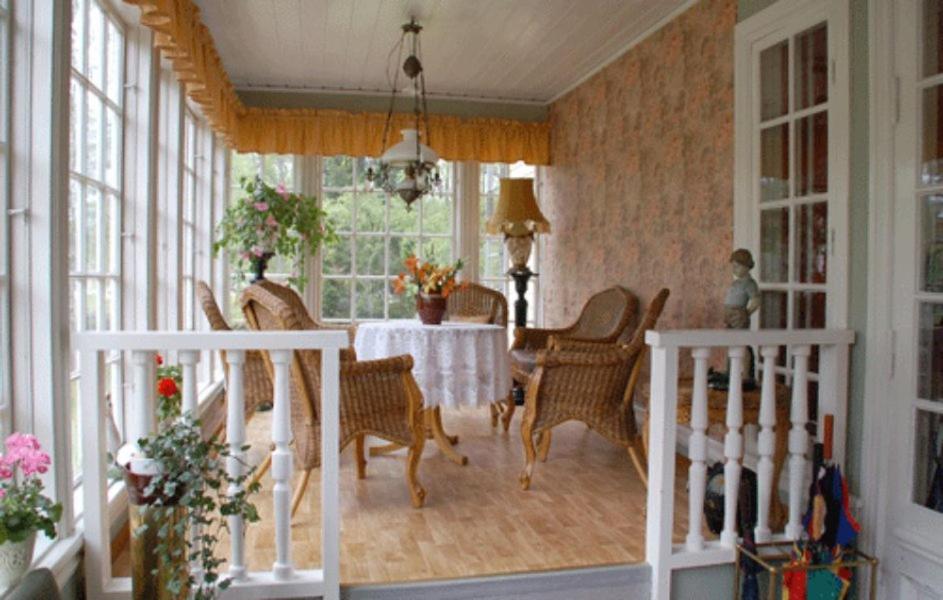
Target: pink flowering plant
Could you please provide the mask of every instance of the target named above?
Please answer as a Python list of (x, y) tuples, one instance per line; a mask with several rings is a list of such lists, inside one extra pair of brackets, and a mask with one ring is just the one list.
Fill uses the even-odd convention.
[(62, 507), (41, 493), (43, 486), (39, 476), (49, 469), (51, 462), (49, 455), (42, 450), (37, 439), (30, 434), (14, 433), (5, 440), (5, 450), (0, 459), (0, 542), (18, 542), (27, 539), (33, 532), (41, 530), (50, 538), (55, 537), (55, 526), (61, 517)]
[(217, 239), (214, 245), (214, 253), (224, 250), (228, 253), (234, 277), (243, 282), (247, 272), (260, 261), (266, 261), (274, 254), (291, 261), (293, 273), (288, 282), (302, 290), (307, 283), (302, 266), (305, 258), (314, 255), (321, 244), (336, 241), (336, 235), (315, 197), (289, 192), (282, 183), (273, 187), (257, 176), (251, 179), (243, 177), (240, 183), (244, 194), (230, 205), (216, 229)]

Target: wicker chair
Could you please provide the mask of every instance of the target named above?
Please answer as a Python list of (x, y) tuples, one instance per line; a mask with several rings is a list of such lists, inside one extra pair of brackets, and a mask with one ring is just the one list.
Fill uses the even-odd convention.
[[(507, 327), (508, 319), (508, 306), (506, 298), (500, 292), (479, 284), (468, 282), (460, 286), (448, 296), (446, 318), (452, 320), (478, 320), (482, 322)], [(506, 409), (506, 400), (502, 399), (490, 403), (492, 428), (497, 426), (500, 414)]]
[[(595, 294), (586, 302), (577, 321), (568, 327), (556, 329), (516, 328), (510, 351), (511, 372), (515, 387), (524, 388), (536, 367), (537, 352), (546, 348), (551, 336), (578, 340), (611, 343), (616, 341), (637, 316), (638, 308), (638, 300), (636, 296), (621, 286), (615, 286)], [(504, 430), (508, 431), (515, 408), (513, 388), (507, 398), (507, 408), (502, 417)]]
[(636, 426), (633, 407), (634, 392), (645, 356), (645, 332), (655, 326), (669, 294), (665, 288), (656, 295), (628, 344), (582, 341), (553, 336), (548, 341), (548, 349), (538, 352), (537, 366), (528, 383), (521, 431), (526, 463), (519, 479), (524, 491), (529, 488), (536, 459), (546, 460), (550, 445), (550, 432), (553, 427), (570, 420), (581, 421), (613, 443), (626, 448), (641, 480), (647, 485), (644, 444)]
[[(417, 470), (425, 439), (421, 393), (411, 373), (413, 359), (407, 355), (381, 360), (357, 361), (352, 350), (341, 352), (340, 379), (340, 451), (355, 440), (358, 478), (365, 478), (364, 437), (373, 435), (408, 448), (406, 476), (413, 505), (418, 508), (423, 505), (426, 493), (417, 480)], [(294, 492), (291, 511), (293, 516), (303, 497), (311, 471), (320, 465), (320, 351), (294, 351), (291, 368), (292, 380), (291, 415), (295, 454), (303, 474)], [(251, 328), (259, 330), (311, 330), (314, 323), (300, 304), (283, 300), (285, 287), (269, 282), (261, 282), (249, 286), (242, 294), (242, 307)]]

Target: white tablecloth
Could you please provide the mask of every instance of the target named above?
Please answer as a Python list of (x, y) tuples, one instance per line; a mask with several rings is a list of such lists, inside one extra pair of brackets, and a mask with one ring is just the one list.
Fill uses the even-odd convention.
[(359, 323), (355, 343), (358, 360), (385, 358), (409, 353), (414, 359), (413, 374), (423, 394), (426, 407), (485, 406), (496, 400), (506, 398), (511, 382), (507, 351), (507, 331), (496, 325), (444, 322), (440, 325), (423, 325), (419, 320), (393, 320), (382, 322)]

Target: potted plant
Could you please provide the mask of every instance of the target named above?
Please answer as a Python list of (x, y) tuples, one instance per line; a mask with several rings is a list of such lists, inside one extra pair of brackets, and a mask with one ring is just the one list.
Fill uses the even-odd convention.
[(404, 262), (406, 271), (400, 273), (393, 283), (393, 291), (398, 294), (408, 293), (415, 294), (417, 299), (417, 311), (421, 321), (428, 325), (440, 325), (446, 310), (448, 297), (457, 285), (456, 278), (463, 265), (461, 258), (454, 263), (447, 265), (437, 265), (431, 262), (422, 262), (413, 255), (409, 255)]
[(55, 525), (61, 517), (62, 507), (42, 494), (43, 485), (39, 476), (47, 471), (51, 463), (49, 455), (42, 450), (37, 438), (29, 434), (13, 433), (5, 440), (5, 452), (0, 458), (0, 592), (16, 584), (30, 566), (37, 531), (42, 531), (50, 538), (55, 537)]
[[(215, 552), (221, 531), (228, 530), (228, 516), (240, 516), (248, 523), (259, 521), (258, 511), (248, 497), (259, 489), (259, 483), (246, 485), (255, 469), (243, 463), (243, 474), (235, 477), (228, 474), (226, 465), (229, 458), (242, 459), (233, 455), (228, 445), (204, 437), (199, 420), (189, 413), (181, 414), (181, 380), (179, 367), (163, 365), (159, 356), (157, 381), (159, 426), (157, 432), (139, 440), (135, 446), (123, 449), (118, 460), (131, 499), (132, 531), (132, 562), (134, 598), (192, 598), (202, 600), (214, 598), (218, 591), (228, 587), (232, 581), (218, 574), (222, 561)], [(244, 489), (233, 496), (228, 493), (233, 485)], [(141, 556), (135, 556), (136, 547)]]
[(214, 243), (214, 254), (223, 249), (227, 251), (233, 276), (242, 282), (247, 272), (251, 270), (254, 282), (263, 279), (268, 260), (277, 255), (291, 261), (293, 273), (288, 282), (302, 290), (307, 282), (303, 267), (304, 259), (315, 254), (322, 243), (336, 241), (336, 235), (315, 197), (289, 192), (282, 183), (273, 188), (257, 176), (251, 179), (243, 177), (240, 182), (244, 194), (228, 207), (216, 230), (218, 238)]

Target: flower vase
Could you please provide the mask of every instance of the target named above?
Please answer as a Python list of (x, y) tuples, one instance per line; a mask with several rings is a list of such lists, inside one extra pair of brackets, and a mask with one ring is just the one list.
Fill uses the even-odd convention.
[(420, 292), (417, 296), (417, 309), (418, 315), (422, 323), (426, 325), (438, 325), (442, 322), (447, 306), (446, 298), (440, 294), (428, 294)]
[(253, 276), (251, 283), (255, 283), (266, 279), (264, 275), (269, 260), (274, 256), (274, 252), (265, 252), (260, 256), (251, 259)]
[(33, 551), (37, 532), (33, 531), (26, 539), (17, 542), (7, 541), (0, 544), (0, 592), (10, 589), (20, 581), (29, 568), (32, 561)]

